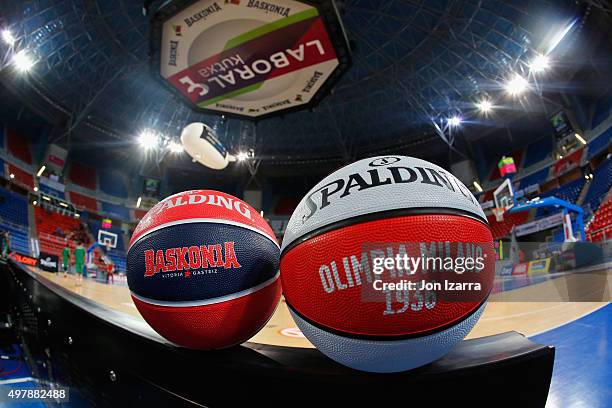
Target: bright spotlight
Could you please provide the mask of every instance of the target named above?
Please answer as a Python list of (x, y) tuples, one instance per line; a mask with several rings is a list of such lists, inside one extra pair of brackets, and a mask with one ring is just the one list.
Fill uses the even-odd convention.
[(34, 62), (30, 55), (25, 50), (21, 50), (13, 56), (13, 62), (18, 70), (23, 72), (27, 72), (31, 69), (34, 64)]
[(462, 119), (458, 116), (454, 116), (448, 119), (448, 124), (451, 126), (456, 127), (460, 125), (462, 121)]
[(170, 152), (178, 154), (179, 153), (183, 152), (183, 147), (181, 143), (178, 143), (173, 141), (168, 144), (168, 148), (170, 151)]
[(507, 92), (513, 96), (517, 96), (521, 94), (526, 91), (528, 87), (528, 83), (523, 77), (518, 74), (514, 74), (516, 75), (506, 84), (506, 88)]
[(36, 199), (35, 201), (34, 199), (33, 204), (35, 206), (38, 204)]
[(14, 44), (16, 40), (14, 36), (12, 34), (10, 30), (6, 29), (2, 31), (2, 37), (5, 43), (6, 43), (11, 46), (14, 45)]
[(490, 112), (493, 106), (490, 100), (486, 99), (484, 99), (479, 102), (476, 105), (480, 112), (485, 113), (485, 114)]
[(35, 186), (33, 189), (34, 192), (38, 192), (39, 190), (39, 188)]
[(16, 178), (14, 177), (16, 176), (12, 173), (10, 173), (9, 177), (12, 179)]
[(574, 135), (579, 142), (584, 145), (588, 144), (587, 143), (585, 139), (578, 133), (574, 133), (576, 134)]
[(239, 161), (243, 161), (247, 159), (248, 158), (248, 154), (245, 152), (239, 152), (237, 155), (238, 162)]
[(149, 130), (144, 130), (139, 136), (138, 140), (139, 144), (147, 150), (154, 148), (158, 145), (158, 137), (156, 134)]
[(534, 73), (537, 73), (542, 72), (548, 69), (550, 65), (550, 63), (549, 58), (545, 55), (538, 55), (530, 64), (530, 71)]

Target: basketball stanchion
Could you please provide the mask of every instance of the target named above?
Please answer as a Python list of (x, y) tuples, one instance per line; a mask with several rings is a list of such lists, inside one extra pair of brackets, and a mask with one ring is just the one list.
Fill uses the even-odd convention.
[(499, 208), (495, 207), (491, 209), (493, 213), (497, 222), (499, 223), (504, 221), (504, 217), (505, 209), (503, 208)]

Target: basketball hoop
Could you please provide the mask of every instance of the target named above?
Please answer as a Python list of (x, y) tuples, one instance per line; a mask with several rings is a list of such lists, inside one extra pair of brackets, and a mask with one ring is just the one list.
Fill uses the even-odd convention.
[(503, 222), (504, 218), (505, 208), (501, 208), (494, 207), (492, 210), (497, 222)]

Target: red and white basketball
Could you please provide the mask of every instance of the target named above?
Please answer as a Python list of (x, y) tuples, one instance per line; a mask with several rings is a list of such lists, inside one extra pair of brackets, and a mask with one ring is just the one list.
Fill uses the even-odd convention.
[(127, 257), (127, 278), (133, 301), (144, 319), (162, 336), (177, 345), (198, 349), (220, 349), (244, 342), (259, 331), (271, 317), (279, 301), (281, 289), (278, 277), (279, 247), (271, 228), (255, 209), (236, 197), (213, 190), (192, 190), (172, 195), (154, 206), (139, 223), (131, 239)]
[[(322, 352), (339, 363), (361, 370), (376, 372), (394, 372), (408, 370), (438, 359), (464, 338), (473, 327), (482, 313), (493, 282), (495, 258), (491, 233), (485, 216), (477, 200), (459, 180), (442, 168), (426, 161), (406, 156), (383, 156), (361, 160), (337, 170), (317, 184), (301, 201), (289, 221), (281, 248), (281, 277), (285, 299), (292, 315), (304, 335)], [(389, 290), (377, 292), (375, 281), (380, 277), (372, 272), (377, 258), (381, 256), (394, 257), (393, 249), (410, 247), (410, 243), (421, 252), (413, 254), (414, 258), (423, 257), (423, 250), (435, 261), (435, 251), (451, 259), (450, 267), (425, 266), (405, 276), (418, 284), (417, 277), (447, 277), (474, 284), (462, 291)], [(481, 269), (472, 267), (468, 272), (458, 266), (469, 256), (481, 259)], [(371, 298), (372, 293), (379, 294), (379, 298)], [(397, 278), (395, 269), (389, 273)]]

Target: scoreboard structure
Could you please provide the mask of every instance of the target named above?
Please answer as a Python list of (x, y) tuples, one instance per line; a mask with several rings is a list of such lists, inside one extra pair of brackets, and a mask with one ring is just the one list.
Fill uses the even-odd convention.
[(350, 65), (350, 51), (334, 0), (307, 1), (286, 0), (266, 1), (244, 0), (167, 1), (152, 18), (150, 52), (152, 73), (182, 99), (188, 106), (197, 111), (256, 120), (312, 107), (319, 103)]

